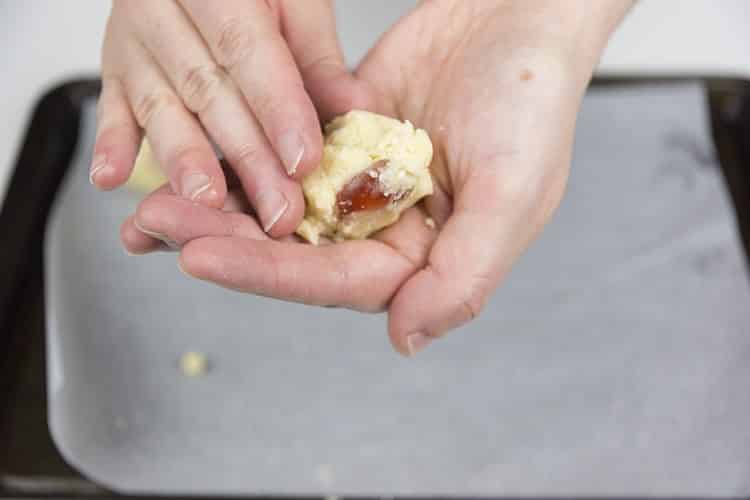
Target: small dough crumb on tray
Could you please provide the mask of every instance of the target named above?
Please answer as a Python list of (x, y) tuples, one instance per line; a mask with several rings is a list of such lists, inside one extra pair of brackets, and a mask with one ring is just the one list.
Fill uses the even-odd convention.
[(184, 376), (192, 378), (204, 375), (208, 369), (208, 362), (206, 358), (202, 353), (194, 351), (188, 351), (181, 356), (180, 361), (180, 368)]

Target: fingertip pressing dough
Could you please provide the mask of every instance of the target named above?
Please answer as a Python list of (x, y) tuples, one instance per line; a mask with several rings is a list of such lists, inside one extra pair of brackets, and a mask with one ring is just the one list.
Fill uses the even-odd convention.
[(127, 182), (126, 186), (135, 191), (146, 194), (152, 192), (167, 182), (167, 180), (154, 156), (148, 141), (144, 139), (137, 155), (132, 173)]
[(433, 153), (431, 141), (425, 131), (414, 127), (411, 123), (364, 111), (355, 110), (336, 118), (325, 127), (325, 142), (321, 165), (303, 180), (302, 187), (306, 202), (305, 216), (296, 233), (316, 245), (322, 236), (338, 242), (349, 239), (363, 239), (397, 221), (402, 212), (433, 192), (433, 186), (429, 168)]

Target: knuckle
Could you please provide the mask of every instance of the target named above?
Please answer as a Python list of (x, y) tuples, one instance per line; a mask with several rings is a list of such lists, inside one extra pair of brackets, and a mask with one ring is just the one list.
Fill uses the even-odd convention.
[[(452, 302), (447, 308), (453, 315), (457, 316), (460, 324), (468, 322), (479, 316), (485, 306), (493, 287), (493, 281), (487, 274), (474, 272), (469, 276), (465, 286), (457, 290), (453, 284), (450, 286), (456, 291)], [(451, 274), (432, 261), (428, 266), (426, 270), (432, 273), (435, 279), (440, 283), (452, 283)]]
[(147, 128), (149, 124), (157, 114), (166, 108), (177, 104), (175, 96), (167, 92), (161, 91), (155, 91), (146, 94), (136, 101), (134, 107), (133, 112), (137, 122), (143, 128)]
[(197, 66), (189, 67), (184, 73), (180, 87), (180, 93), (185, 104), (191, 112), (199, 114), (206, 110), (216, 96), (221, 85), (224, 79), (223, 71), (217, 66), (213, 64)]
[(247, 22), (237, 18), (230, 18), (221, 25), (215, 45), (215, 57), (220, 65), (230, 70), (234, 67), (242, 60), (253, 52), (258, 41), (251, 27), (247, 26)]
[(509, 176), (501, 182), (495, 184), (495, 199), (514, 206), (531, 213), (539, 213), (541, 208), (546, 207), (552, 202), (555, 206), (560, 201), (565, 188), (567, 177), (567, 169), (553, 165), (537, 171)]
[[(539, 173), (535, 171), (508, 170), (501, 175), (494, 166), (500, 164), (503, 158), (507, 158), (509, 154), (503, 153), (492, 157), (481, 165), (493, 165), (492, 168), (479, 169), (472, 174), (476, 177), (472, 180), (474, 186), (481, 186), (482, 191), (494, 203), (523, 207), (528, 207), (538, 198), (540, 185)], [(514, 157), (516, 153), (511, 153)]]
[(338, 281), (341, 285), (341, 292), (344, 297), (353, 297), (352, 293), (354, 292), (352, 284), (351, 274), (349, 266), (346, 262), (340, 261), (334, 263), (335, 274), (336, 274)]
[(233, 163), (243, 168), (250, 168), (261, 160), (262, 156), (262, 152), (258, 146), (254, 144), (242, 144), (238, 146), (231, 152)]
[(135, 224), (141, 231), (145, 228), (152, 231), (160, 227), (162, 221), (160, 215), (160, 198), (157, 194), (146, 198), (137, 207), (134, 219)]
[(180, 177), (186, 171), (197, 164), (206, 164), (199, 160), (210, 157), (203, 148), (195, 146), (193, 141), (190, 141), (177, 146), (172, 150), (167, 152), (166, 157), (166, 163), (165, 167), (170, 175), (170, 177)]
[[(452, 312), (453, 317), (461, 324), (467, 323), (478, 317), (484, 308), (492, 290), (492, 280), (487, 276), (483, 274), (473, 274), (462, 288), (458, 290), (452, 307), (448, 307)], [(439, 279), (444, 280), (447, 275), (434, 266), (429, 266)]]
[(329, 266), (335, 277), (335, 281), (337, 289), (331, 298), (333, 303), (345, 306), (349, 308), (361, 310), (365, 308), (365, 304), (360, 304), (361, 300), (361, 292), (354, 286), (352, 276), (352, 270), (346, 259), (340, 259), (333, 255), (329, 255), (327, 258)]
[(280, 112), (284, 104), (272, 94), (264, 91), (263, 92), (259, 92), (252, 96), (251, 107), (261, 122), (266, 122), (274, 119), (274, 117), (282, 115)]

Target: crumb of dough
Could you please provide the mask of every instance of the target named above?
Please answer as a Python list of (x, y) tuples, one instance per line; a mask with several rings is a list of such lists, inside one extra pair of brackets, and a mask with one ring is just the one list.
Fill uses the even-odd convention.
[(196, 377), (204, 375), (207, 371), (208, 367), (208, 363), (205, 355), (194, 351), (188, 351), (181, 356), (180, 361), (180, 367), (183, 374), (187, 377)]
[(137, 155), (132, 173), (126, 184), (128, 188), (139, 193), (148, 194), (165, 184), (167, 180), (154, 156), (148, 141), (144, 139)]
[(426, 226), (432, 229), (434, 229), (436, 228), (436, 224), (434, 219), (430, 217), (426, 217), (424, 221)]
[(425, 131), (414, 127), (411, 123), (364, 111), (355, 110), (334, 119), (326, 126), (323, 156), (319, 166), (301, 182), (306, 203), (305, 216), (296, 233), (311, 243), (318, 244), (322, 238), (329, 238), (335, 242), (351, 239), (363, 239), (397, 221), (402, 212), (433, 192), (433, 186), (429, 167), (433, 153), (431, 141)]

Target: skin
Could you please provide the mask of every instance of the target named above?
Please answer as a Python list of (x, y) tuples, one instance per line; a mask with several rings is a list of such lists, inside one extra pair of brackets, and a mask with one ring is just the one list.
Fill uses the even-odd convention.
[(209, 2), (202, 0), (114, 0), (102, 52), (102, 74), (103, 88), (99, 104), (99, 120), (90, 179), (97, 188), (108, 190), (122, 185), (130, 175), (143, 130), (175, 193), (216, 209), (224, 204), (227, 187), (225, 178), (210, 142), (212, 137), (232, 167), (267, 233), (277, 237), (292, 233), (304, 214), (304, 202), (298, 180), (318, 165), (322, 150), (320, 122), (353, 108), (370, 106), (366, 83), (355, 79), (346, 69), (336, 37), (333, 14), (329, 0), (282, 1), (236, 0)]
[[(590, 77), (609, 36), (632, 4), (623, 0), (554, 2), (540, 1), (433, 0), (423, 2), (385, 34), (358, 67), (353, 80), (359, 83), (362, 107), (410, 121), (429, 132), (436, 153), (431, 166), (437, 193), (406, 213), (399, 222), (369, 240), (316, 247), (299, 243), (294, 237), (274, 238), (266, 234), (253, 216), (242, 190), (231, 189), (221, 209), (186, 200), (172, 184), (149, 196), (122, 228), (122, 239), (129, 252), (144, 253), (165, 247), (165, 241), (180, 249), (179, 264), (187, 274), (234, 290), (311, 304), (340, 306), (365, 311), (389, 311), (389, 336), (396, 351), (411, 356), (444, 334), (476, 317), (516, 261), (549, 220), (562, 198), (568, 174), (577, 112)], [(427, 215), (436, 222), (434, 229), (424, 222)]]

